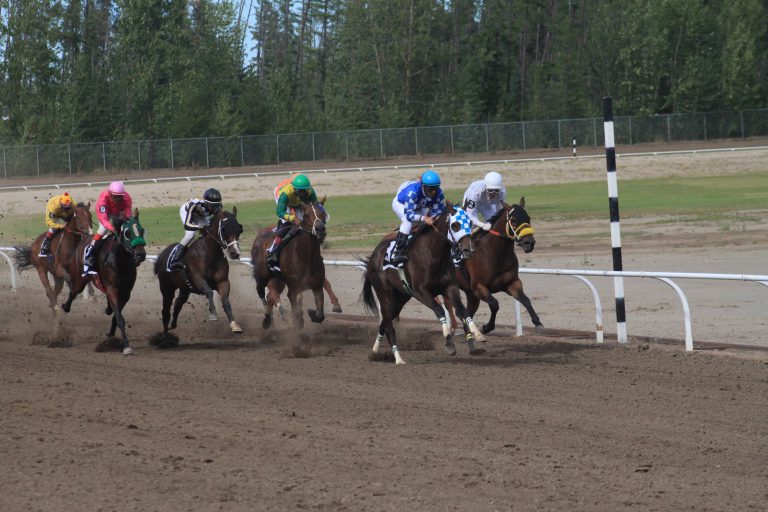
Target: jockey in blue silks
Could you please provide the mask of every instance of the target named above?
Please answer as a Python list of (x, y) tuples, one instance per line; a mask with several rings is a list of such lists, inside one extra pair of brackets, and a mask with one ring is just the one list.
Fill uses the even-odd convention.
[(420, 179), (408, 181), (400, 185), (397, 194), (392, 202), (392, 209), (401, 220), (391, 261), (393, 265), (399, 266), (407, 262), (406, 249), (407, 241), (414, 222), (421, 221), (429, 225), (433, 224), (434, 218), (442, 214), (446, 206), (445, 197), (440, 187), (441, 183), (439, 175), (433, 171), (426, 171), (421, 175)]

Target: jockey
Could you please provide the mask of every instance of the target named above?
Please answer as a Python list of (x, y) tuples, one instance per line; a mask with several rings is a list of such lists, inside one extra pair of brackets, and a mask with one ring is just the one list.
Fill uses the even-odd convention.
[(39, 257), (46, 257), (50, 255), (50, 249), (52, 240), (55, 235), (66, 226), (66, 224), (72, 217), (74, 213), (73, 205), (74, 201), (67, 191), (64, 194), (51, 197), (48, 202), (46, 208), (46, 216), (45, 220), (48, 227), (45, 237), (40, 244)]
[(209, 188), (204, 192), (203, 199), (196, 198), (192, 198), (187, 201), (181, 206), (179, 211), (185, 231), (185, 235), (181, 240), (173, 249), (168, 259), (167, 270), (170, 272), (183, 268), (182, 257), (197, 232), (207, 228), (211, 223), (213, 217), (222, 207), (222, 198), (220, 192), (214, 188)]
[[(491, 225), (488, 221), (502, 208), (506, 197), (506, 190), (503, 184), (502, 176), (497, 172), (492, 171), (485, 175), (484, 179), (472, 182), (464, 194), (464, 209), (472, 221), (472, 223), (486, 231), (491, 230)], [(483, 221), (478, 217), (478, 213), (482, 216)]]
[(312, 203), (317, 201), (317, 196), (307, 176), (303, 174), (296, 174), (289, 183), (287, 179), (276, 186), (275, 193), (277, 205), (276, 214), (279, 219), (275, 230), (276, 235), (272, 245), (268, 251), (266, 262), (272, 271), (279, 272), (279, 254), (288, 242), (298, 234), (298, 230), (290, 230), (296, 218), (301, 220), (302, 216), (301, 211), (296, 209), (299, 205)]
[(94, 267), (96, 254), (103, 243), (104, 236), (111, 232), (115, 233), (118, 228), (115, 223), (119, 224), (131, 217), (132, 197), (126, 192), (122, 181), (112, 181), (108, 188), (101, 193), (96, 203), (96, 213), (100, 225), (89, 245), (85, 247), (84, 259), (83, 276), (97, 273)]
[(444, 195), (440, 187), (441, 183), (439, 175), (433, 171), (425, 171), (419, 179), (405, 182), (399, 186), (397, 194), (392, 202), (393, 210), (401, 220), (392, 257), (392, 265), (403, 265), (407, 260), (406, 253), (406, 246), (413, 222), (422, 221), (429, 225), (433, 225), (433, 219), (444, 211), (446, 204)]

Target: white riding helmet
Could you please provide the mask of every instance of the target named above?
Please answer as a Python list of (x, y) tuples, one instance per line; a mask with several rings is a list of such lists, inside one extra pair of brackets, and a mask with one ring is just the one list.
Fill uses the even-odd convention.
[(491, 190), (499, 190), (503, 187), (503, 183), (502, 176), (497, 172), (493, 171), (486, 174), (484, 181), (486, 189)]

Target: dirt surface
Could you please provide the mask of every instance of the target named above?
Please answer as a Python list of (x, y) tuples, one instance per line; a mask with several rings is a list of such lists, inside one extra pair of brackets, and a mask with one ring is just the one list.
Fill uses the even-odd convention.
[[(232, 335), (225, 321), (209, 322), (204, 298), (195, 296), (182, 312), (177, 349), (158, 350), (148, 342), (160, 327), (160, 290), (146, 262), (125, 314), (135, 356), (93, 352), (109, 326), (104, 297), (74, 303), (72, 312), (52, 321), (36, 274), (21, 273), (17, 292), (11, 292), (7, 273), (0, 272), (0, 483), (0, 511), (59, 510), (428, 510), (764, 510), (768, 497), (768, 375), (766, 288), (757, 284), (677, 281), (689, 297), (694, 323), (695, 353), (684, 353), (682, 308), (673, 289), (651, 279), (626, 280), (629, 345), (615, 344), (611, 280), (597, 278), (607, 339), (603, 345), (594, 344), (595, 308), (587, 287), (573, 278), (525, 275), (526, 290), (549, 332), (515, 337), (512, 302), (502, 298), (501, 327), (482, 346), (484, 353), (472, 357), (460, 342), (458, 356), (445, 356), (437, 323), (424, 306), (408, 304), (398, 330), (407, 366), (369, 360), (377, 320), (362, 318), (360, 271), (344, 267), (327, 270), (346, 313), (334, 315), (326, 302), (327, 322), (297, 332), (278, 317), (274, 330), (260, 329), (262, 310), (246, 265), (232, 265), (233, 307), (245, 334)], [(768, 274), (768, 209), (710, 221), (678, 219), (674, 222), (622, 221), (625, 269)], [(597, 221), (576, 226), (555, 220), (537, 225), (537, 249), (520, 260), (530, 268), (611, 268), (608, 227)], [(621, 178), (740, 172), (764, 168), (765, 150), (743, 152), (619, 158)], [(445, 168), (447, 186), (457, 188), (492, 168), (501, 170), (512, 190), (527, 183), (604, 178), (604, 161), (585, 159), (549, 162)], [(387, 191), (414, 171), (386, 171), (344, 175), (344, 190)], [(183, 186), (131, 188), (140, 205), (174, 204), (207, 186), (204, 182)], [(265, 195), (273, 179), (218, 182), (233, 201)], [(0, 192), (5, 220), (42, 192)], [(315, 176), (313, 182), (330, 191), (338, 187), (339, 175)], [(675, 247), (657, 251), (659, 237), (675, 236)], [(330, 250), (326, 259), (352, 259), (356, 254)], [(725, 348), (725, 343), (756, 346), (754, 350)], [(488, 316), (482, 306), (477, 318), (481, 324)]]

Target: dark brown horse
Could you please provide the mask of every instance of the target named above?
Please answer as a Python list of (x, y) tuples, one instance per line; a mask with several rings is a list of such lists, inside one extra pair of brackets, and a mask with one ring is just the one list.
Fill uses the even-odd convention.
[[(373, 350), (377, 354), (385, 335), (390, 344), (397, 364), (405, 364), (397, 345), (393, 320), (398, 317), (403, 307), (411, 298), (415, 298), (434, 312), (440, 322), (446, 342), (445, 349), (448, 354), (455, 355), (456, 350), (443, 307), (434, 300), (435, 295), (448, 296), (456, 306), (462, 319), (464, 330), (470, 353), (474, 353), (474, 339), (481, 334), (464, 307), (453, 275), (451, 249), (453, 243), (458, 244), (462, 260), (471, 257), (473, 249), (469, 219), (462, 208), (449, 205), (444, 213), (436, 217), (432, 227), (422, 226), (420, 234), (414, 235), (408, 254), (408, 260), (400, 270), (384, 263), (393, 238), (389, 235), (381, 241), (367, 260), (364, 280), (363, 297), (367, 310), (380, 311), (381, 319)], [(379, 303), (378, 308), (374, 298), (374, 290)]]
[[(233, 207), (232, 212), (220, 211), (216, 214), (208, 228), (204, 230), (203, 236), (192, 242), (182, 258), (185, 267), (180, 270), (171, 272), (167, 271), (167, 260), (175, 244), (170, 245), (163, 250), (155, 262), (154, 271), (158, 278), (163, 299), (162, 317), (163, 327), (163, 336), (167, 338), (169, 329), (176, 329), (180, 311), (192, 293), (206, 295), (209, 305), (209, 320), (214, 321), (218, 319), (213, 297), (213, 290), (217, 291), (228, 319), (232, 333), (242, 333), (242, 329), (234, 318), (229, 298), (230, 284), (228, 276), (229, 268), (227, 257), (237, 261), (240, 257), (239, 238), (244, 228), (237, 220), (237, 208)], [(171, 320), (170, 308), (173, 302), (173, 315)], [(175, 290), (180, 291), (174, 303)]]
[[(79, 203), (74, 209), (73, 215), (67, 223), (64, 229), (54, 236), (52, 241), (49, 255), (43, 258), (39, 257), (39, 249), (45, 233), (38, 236), (30, 247), (17, 247), (15, 256), (17, 267), (21, 270), (32, 267), (36, 269), (49, 301), (49, 306), (54, 316), (57, 310), (57, 298), (62, 289), (65, 282), (69, 283), (70, 290), (76, 289), (82, 291), (89, 279), (88, 277), (81, 277), (83, 248), (92, 232), (92, 216), (89, 210), (90, 203)], [(48, 273), (53, 277), (54, 284), (51, 288)]]
[(287, 286), (287, 295), (291, 304), (294, 326), (301, 329), (304, 323), (301, 305), (301, 293), (307, 290), (312, 290), (315, 302), (315, 309), (307, 309), (308, 315), (313, 322), (319, 323), (324, 320), (324, 301), (325, 269), (321, 252), (321, 245), (326, 236), (326, 222), (328, 215), (323, 205), (323, 201), (300, 206), (302, 218), (299, 224), (290, 228), (299, 232), (285, 247), (280, 254), (280, 271), (277, 275), (270, 271), (266, 263), (267, 250), (272, 244), (275, 235), (272, 228), (263, 229), (254, 240), (251, 252), (253, 268), (253, 276), (256, 281), (257, 293), (265, 307), (265, 314), (262, 325), (265, 329), (271, 326), (274, 306), (279, 303), (281, 293)]
[(476, 249), (473, 258), (465, 262), (465, 272), (457, 268), (455, 272), (457, 283), (467, 296), (467, 308), (471, 316), (475, 315), (481, 300), (488, 303), (491, 313), (490, 321), (482, 326), (482, 333), (488, 333), (495, 329), (495, 322), (500, 303), (491, 294), (503, 291), (517, 299), (527, 310), (537, 330), (544, 329), (530, 301), (524, 292), (522, 283), (519, 277), (519, 263), (514, 250), (516, 244), (526, 253), (533, 251), (535, 244), (534, 234), (529, 214), (525, 210), (525, 198), (521, 197), (520, 204), (505, 204), (489, 222), (493, 225), (489, 233), (481, 230), (473, 235)]
[[(129, 300), (136, 280), (137, 268), (146, 258), (144, 230), (139, 221), (139, 209), (134, 209), (134, 216), (124, 221), (117, 226), (118, 232), (109, 236), (97, 254), (95, 260), (96, 276), (92, 276), (92, 280), (96, 287), (105, 293), (108, 303), (105, 313), (112, 316), (111, 328), (108, 334), (112, 338), (119, 326), (121, 333), (119, 347), (124, 355), (129, 355), (133, 352), (128, 341), (125, 328), (125, 321), (122, 311)], [(82, 289), (72, 290), (66, 303), (61, 306), (64, 311), (69, 312), (72, 300)], [(108, 344), (102, 343), (97, 350), (103, 350)]]

